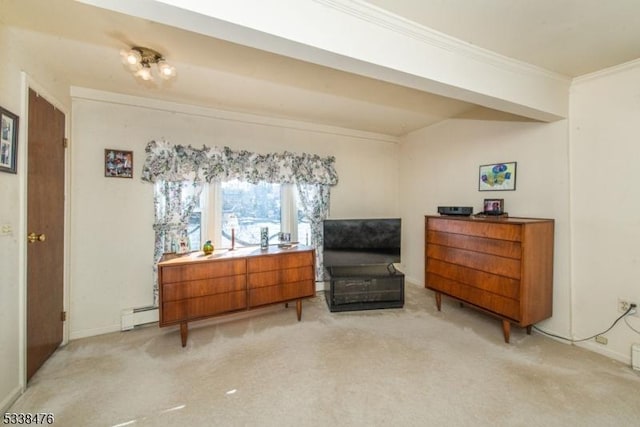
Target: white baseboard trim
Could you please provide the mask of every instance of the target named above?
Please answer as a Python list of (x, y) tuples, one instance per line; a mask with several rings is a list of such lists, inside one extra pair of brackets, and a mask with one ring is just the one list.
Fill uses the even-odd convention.
[(116, 323), (115, 325), (111, 325), (97, 328), (85, 329), (73, 331), (70, 331), (70, 341), (72, 340), (90, 337), (115, 332), (119, 332), (121, 325)]
[(133, 329), (136, 326), (157, 322), (159, 321), (159, 312), (158, 307), (148, 306), (149, 307), (131, 308), (122, 310), (121, 321), (121, 330), (124, 331)]
[(609, 358), (623, 363), (627, 365), (631, 368), (631, 354), (625, 355), (619, 353), (606, 348), (599, 344), (592, 342), (573, 343), (577, 346), (602, 355)]
[(24, 389), (18, 384), (0, 403), (0, 413), (5, 414), (9, 409), (22, 394)]

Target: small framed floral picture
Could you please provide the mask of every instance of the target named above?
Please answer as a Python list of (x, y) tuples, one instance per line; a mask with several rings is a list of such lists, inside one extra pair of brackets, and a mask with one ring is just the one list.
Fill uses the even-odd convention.
[(112, 149), (105, 149), (104, 159), (105, 167), (105, 177), (133, 178), (133, 151), (128, 151)]
[(510, 162), (506, 163), (499, 163), (479, 166), (479, 191), (513, 191), (516, 187), (516, 162)]

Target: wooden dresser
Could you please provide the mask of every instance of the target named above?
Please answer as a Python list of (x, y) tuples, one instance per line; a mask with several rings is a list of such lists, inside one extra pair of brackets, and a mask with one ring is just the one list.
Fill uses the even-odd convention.
[(206, 257), (202, 251), (158, 263), (159, 303), (159, 327), (180, 324), (182, 347), (186, 345), (188, 334), (188, 322), (242, 310), (246, 310), (271, 304), (296, 301), (297, 320), (301, 320), (302, 298), (315, 296), (315, 250), (308, 247), (300, 246), (286, 249), (271, 247), (267, 250), (256, 248), (242, 248), (232, 251), (226, 250), (216, 251)]
[(505, 342), (509, 342), (511, 322), (527, 329), (527, 333), (531, 332), (531, 325), (552, 316), (553, 253), (554, 245), (554, 220), (529, 218), (490, 218), (435, 216), (425, 216), (425, 287), (434, 291), (437, 308), (441, 311), (441, 295), (445, 295), (501, 318)]

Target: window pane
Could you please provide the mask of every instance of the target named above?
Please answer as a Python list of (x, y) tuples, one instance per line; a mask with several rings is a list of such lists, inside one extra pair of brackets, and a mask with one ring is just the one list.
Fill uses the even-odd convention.
[(264, 183), (253, 184), (235, 180), (222, 183), (222, 247), (231, 247), (231, 230), (235, 229), (235, 247), (260, 245), (260, 227), (269, 227), (270, 243), (277, 243), (279, 233), (281, 229), (280, 219), (281, 215), (280, 185)]
[(203, 243), (201, 240), (201, 215), (200, 206), (198, 206), (190, 216), (188, 225), (187, 230), (190, 248), (191, 251), (199, 250)]
[[(194, 209), (189, 218), (187, 226), (187, 235), (189, 243), (189, 251), (195, 251), (200, 250), (203, 243), (201, 238), (202, 232), (202, 198), (201, 196), (199, 203)], [(192, 197), (194, 193), (192, 185), (184, 185), (182, 195), (184, 199)]]

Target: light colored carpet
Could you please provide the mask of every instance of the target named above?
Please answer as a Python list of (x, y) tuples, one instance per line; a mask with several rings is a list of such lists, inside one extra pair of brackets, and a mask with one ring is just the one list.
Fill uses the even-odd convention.
[(295, 306), (270, 308), (243, 319), (192, 322), (187, 347), (181, 348), (178, 329), (153, 326), (74, 341), (54, 354), (32, 380), (27, 391), (11, 408), (12, 412), (53, 412), (59, 426), (210, 426), (537, 426), (624, 426), (640, 424), (640, 375), (629, 367), (583, 349), (560, 343), (535, 333), (529, 337), (522, 328), (512, 327), (511, 344), (503, 343), (501, 321), (443, 298), (443, 312), (436, 311), (431, 291), (407, 283), (405, 309), (329, 313), (322, 294), (303, 303), (302, 322), (296, 322)]

